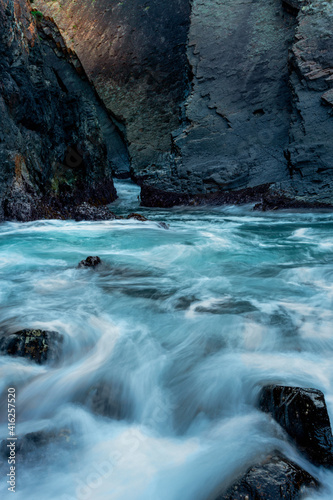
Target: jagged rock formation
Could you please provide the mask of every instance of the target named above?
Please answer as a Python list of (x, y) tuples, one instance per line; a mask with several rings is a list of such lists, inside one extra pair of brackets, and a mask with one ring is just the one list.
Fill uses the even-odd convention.
[(295, 500), (304, 497), (304, 493), (309, 493), (308, 488), (314, 489), (318, 488), (319, 484), (317, 480), (295, 463), (280, 455), (276, 455), (268, 458), (265, 462), (251, 468), (223, 494), (218, 496), (215, 500)]
[(97, 256), (90, 256), (85, 259), (79, 262), (78, 267), (79, 268), (93, 268), (97, 266), (102, 262), (100, 258)]
[(72, 0), (37, 0), (38, 8), (54, 16), (68, 42), (77, 52), (88, 74), (107, 107), (118, 119), (127, 140), (132, 163), (132, 175), (143, 185), (142, 198), (145, 205), (171, 206), (175, 204), (209, 201), (216, 203), (262, 200), (258, 207), (332, 205), (333, 121), (333, 33), (332, 26), (333, 6), (323, 0), (173, 0), (135, 0), (131, 2)]
[[(26, 0), (0, 0), (0, 49), (1, 53), (0, 74), (0, 219), (23, 220), (32, 220), (40, 218), (71, 218), (75, 207), (85, 202), (98, 206), (113, 201), (116, 195), (112, 179), (112, 171), (114, 162), (126, 159), (126, 149), (117, 131), (94, 92), (77, 57), (66, 45), (55, 24), (49, 19), (31, 13)], [(123, 149), (120, 153), (114, 148), (108, 148), (99, 123), (109, 124), (109, 134)]]

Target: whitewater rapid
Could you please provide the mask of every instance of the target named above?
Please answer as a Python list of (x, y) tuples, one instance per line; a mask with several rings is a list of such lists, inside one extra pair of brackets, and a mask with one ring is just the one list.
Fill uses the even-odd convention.
[[(277, 449), (323, 481), (325, 488), (307, 498), (327, 500), (333, 498), (333, 474), (312, 465), (289, 444), (279, 426), (255, 407), (261, 385), (272, 383), (318, 388), (324, 392), (331, 420), (333, 415), (333, 215), (329, 213), (253, 212), (252, 206), (163, 210), (139, 208), (139, 188), (125, 181), (117, 184), (120, 198), (112, 208), (121, 215), (140, 210), (150, 221), (122, 220), (96, 222), (42, 221), (27, 223), (4, 223), (0, 225), (0, 331), (18, 331), (26, 327), (57, 331), (64, 336), (60, 361), (55, 365), (38, 365), (23, 358), (0, 356), (1, 425), (0, 440), (7, 437), (6, 397), (8, 386), (17, 388), (17, 433), (20, 440), (27, 432), (52, 433), (55, 437), (19, 459), (15, 500), (210, 500), (239, 473)], [(113, 395), (113, 416), (107, 416), (92, 403), (92, 389), (100, 386)], [(89, 255), (98, 255), (104, 263), (97, 269), (76, 269), (77, 263)], [(7, 463), (1, 456), (1, 498), (10, 498), (6, 483)], [(159, 226), (158, 221), (168, 223), (169, 230)]]

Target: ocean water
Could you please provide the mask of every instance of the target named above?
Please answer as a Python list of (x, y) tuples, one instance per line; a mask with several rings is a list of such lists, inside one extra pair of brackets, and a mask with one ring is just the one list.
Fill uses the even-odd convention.
[[(274, 383), (318, 388), (324, 392), (330, 416), (333, 420), (333, 213), (253, 212), (251, 206), (191, 209), (155, 210), (139, 208), (138, 187), (124, 181), (117, 184), (120, 198), (112, 208), (120, 215), (139, 210), (150, 221), (122, 220), (97, 222), (43, 221), (27, 223), (4, 223), (0, 225), (0, 331), (14, 332), (24, 328), (39, 328), (59, 331), (64, 337), (59, 361), (52, 365), (38, 365), (22, 358), (0, 356), (1, 423), (0, 439), (8, 437), (6, 400), (8, 386), (17, 389), (17, 427), (18, 443), (28, 433), (37, 432), (41, 440), (18, 457), (15, 499), (21, 500), (211, 500), (239, 474), (277, 449), (320, 479), (324, 489), (305, 498), (330, 500), (333, 496), (333, 473), (311, 465), (289, 442), (280, 427), (255, 407), (261, 385)], [(96, 269), (76, 269), (78, 262), (89, 255), (98, 255), (104, 263)], [(10, 498), (5, 478), (8, 466), (2, 455), (0, 465), (1, 479), (0, 486), (1, 498)], [(160, 226), (160, 221), (168, 223), (168, 230)]]

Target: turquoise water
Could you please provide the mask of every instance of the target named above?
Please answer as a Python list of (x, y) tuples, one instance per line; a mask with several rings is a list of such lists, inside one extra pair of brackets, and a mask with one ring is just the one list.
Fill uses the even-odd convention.
[[(88, 499), (129, 500), (209, 500), (238, 473), (277, 449), (320, 478), (326, 488), (310, 498), (332, 499), (333, 495), (333, 474), (312, 466), (288, 443), (281, 429), (254, 407), (260, 387), (270, 382), (319, 388), (324, 392), (331, 418), (333, 414), (333, 215), (328, 213), (253, 212), (251, 207), (225, 207), (214, 209), (151, 210), (138, 208), (138, 187), (122, 181), (117, 185), (120, 196), (113, 209), (123, 215), (139, 210), (151, 221), (121, 220), (102, 222), (42, 221), (23, 224), (5, 223), (0, 225), (0, 329), (11, 332), (33, 327), (57, 331), (65, 335), (60, 362), (54, 366), (39, 366), (20, 358), (0, 357), (1, 401), (5, 400), (8, 386), (17, 387), (18, 436), (33, 432), (51, 432), (59, 438), (49, 439), (34, 452), (20, 459), (17, 482), (16, 500), (84, 500)], [(89, 255), (98, 255), (104, 263), (97, 270), (75, 269), (78, 262)], [(100, 415), (106, 395), (112, 399), (111, 416)], [(96, 404), (93, 400), (93, 389), (103, 387)], [(7, 429), (4, 423), (0, 428), (0, 438), (7, 438)], [(1, 404), (1, 422), (6, 422), (6, 407)], [(0, 489), (5, 498), (9, 494), (4, 480)], [(169, 230), (159, 226), (158, 221), (167, 222)], [(8, 473), (5, 462), (0, 471)]]

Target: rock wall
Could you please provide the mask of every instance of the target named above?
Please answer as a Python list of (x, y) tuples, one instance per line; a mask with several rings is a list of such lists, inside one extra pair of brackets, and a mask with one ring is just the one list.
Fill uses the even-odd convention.
[(109, 135), (127, 152), (117, 130), (108, 117), (107, 112), (99, 101), (89, 83), (79, 59), (66, 45), (56, 26), (51, 20), (43, 18), (37, 12), (31, 13), (29, 5), (23, 0), (0, 0), (0, 21), (1, 25), (0, 50), (0, 219), (29, 220), (44, 218), (70, 217), (74, 207), (85, 201), (95, 205), (110, 203), (116, 196), (112, 178), (113, 163), (120, 158), (116, 150), (108, 150), (101, 128), (99, 119), (108, 125)]
[(143, 204), (166, 206), (212, 200), (218, 202), (261, 200), (261, 207), (289, 206), (333, 205), (333, 150), (332, 135), (333, 51), (332, 4), (321, 0), (148, 0), (96, 0), (92, 2), (85, 0), (37, 0), (38, 8), (56, 19), (66, 40), (77, 52), (100, 97), (113, 115), (126, 139), (130, 155), (132, 176), (142, 184)]
[(102, 100), (115, 118), (126, 138), (132, 163), (132, 175), (143, 177), (152, 170), (154, 176), (158, 173), (170, 180), (169, 168), (172, 145), (171, 132), (179, 127), (182, 121), (181, 107), (189, 90), (189, 66), (187, 62), (186, 44), (190, 18), (190, 5), (188, 0), (136, 0), (132, 1), (98, 0), (94, 1), (78, 0), (74, 2), (67, 0), (53, 1), (48, 2), (35, 2), (39, 9), (54, 17), (68, 43), (76, 52)]
[(206, 193), (229, 190), (237, 190), (283, 179), (287, 176), (287, 167), (283, 152), (288, 144), (290, 97), (288, 86), (288, 47), (292, 44), (295, 19), (284, 12), (280, 2), (273, 0), (213, 0), (209, 1), (193, 0), (188, 46), (189, 61), (193, 70), (192, 91), (185, 104), (189, 125), (174, 140), (181, 153), (178, 172), (184, 186), (188, 192), (186, 173), (190, 179), (195, 179), (198, 192)]

